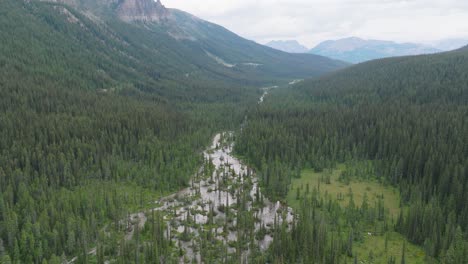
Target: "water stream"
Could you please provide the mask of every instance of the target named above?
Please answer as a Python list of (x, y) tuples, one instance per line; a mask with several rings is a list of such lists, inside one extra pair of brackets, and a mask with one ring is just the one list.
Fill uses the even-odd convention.
[[(205, 163), (196, 175), (192, 178), (190, 187), (159, 200), (154, 210), (162, 213), (167, 225), (166, 239), (170, 239), (180, 248), (183, 255), (179, 262), (204, 263), (202, 254), (200, 249), (203, 242), (200, 236), (209, 232), (213, 240), (227, 256), (241, 256), (240, 262), (247, 263), (247, 258), (253, 247), (262, 251), (266, 250), (273, 240), (273, 230), (275, 223), (280, 224), (286, 221), (289, 225), (293, 220), (293, 213), (291, 208), (283, 206), (278, 202), (269, 201), (263, 194), (254, 171), (245, 165), (233, 155), (234, 139), (234, 133), (227, 131), (215, 135), (211, 145), (204, 152)], [(249, 226), (251, 231), (239, 231), (238, 221), (243, 219), (240, 214), (253, 216), (254, 222)], [(236, 246), (237, 240), (248, 232), (255, 235), (255, 239), (250, 239), (247, 246), (243, 247)], [(146, 217), (143, 212), (131, 215), (140, 227), (146, 222)], [(272, 87), (263, 89), (264, 93), (257, 102), (261, 104)], [(127, 239), (131, 239), (133, 233), (127, 233)]]

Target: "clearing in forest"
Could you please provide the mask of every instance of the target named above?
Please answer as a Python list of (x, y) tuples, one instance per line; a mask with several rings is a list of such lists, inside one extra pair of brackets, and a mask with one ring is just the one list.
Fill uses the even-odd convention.
[[(362, 237), (353, 244), (353, 254), (357, 256), (360, 263), (387, 263), (392, 256), (398, 264), (401, 260), (403, 245), (406, 244), (405, 257), (407, 263), (425, 263), (425, 256), (424, 252), (421, 248), (410, 243), (400, 234), (394, 231), (394, 225), (397, 219), (401, 209), (400, 204), (400, 196), (398, 190), (394, 187), (382, 184), (374, 177), (367, 176), (365, 177), (357, 176), (349, 177), (343, 181), (343, 175), (350, 167), (350, 165), (340, 164), (334, 169), (327, 169), (321, 172), (316, 172), (310, 169), (302, 170), (300, 178), (292, 179), (291, 185), (286, 199), (289, 206), (298, 211), (303, 198), (315, 190), (318, 192), (320, 199), (336, 201), (344, 209), (348, 208), (352, 196), (354, 205), (359, 209), (362, 205), (364, 200), (367, 199), (368, 206), (377, 208), (381, 205), (384, 209), (385, 221), (388, 226), (388, 231), (382, 233), (384, 221), (376, 221), (373, 223), (361, 222)], [(340, 219), (341, 230), (347, 230), (348, 227), (344, 219)], [(349, 258), (351, 264), (354, 258)]]

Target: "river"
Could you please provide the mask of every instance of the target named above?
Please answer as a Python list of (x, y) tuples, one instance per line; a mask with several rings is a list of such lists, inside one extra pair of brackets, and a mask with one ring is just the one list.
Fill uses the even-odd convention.
[[(160, 212), (167, 224), (166, 238), (171, 239), (180, 250), (181, 254), (180, 263), (205, 263), (202, 248), (202, 244), (206, 246), (207, 241), (203, 241), (204, 237), (208, 235), (218, 254), (228, 258), (236, 257), (240, 263), (248, 263), (248, 257), (252, 250), (265, 251), (273, 240), (273, 229), (276, 224), (286, 223), (289, 225), (293, 220), (293, 213), (291, 208), (283, 206), (278, 202), (272, 202), (264, 196), (260, 187), (255, 172), (233, 155), (234, 139), (234, 132), (226, 131), (215, 135), (210, 146), (203, 152), (205, 163), (191, 181), (190, 187), (159, 200), (154, 210)], [(142, 227), (146, 221), (145, 213), (132, 214), (133, 222)], [(262, 104), (271, 87), (263, 89), (263, 94), (257, 103)], [(127, 239), (131, 239), (134, 232), (127, 234)], [(244, 241), (244, 245), (239, 245), (238, 240)], [(242, 220), (242, 224), (237, 222)], [(250, 239), (245, 238), (250, 235)]]
[[(140, 212), (129, 215), (128, 219), (121, 221), (129, 226), (124, 240), (132, 240), (135, 228), (143, 229), (148, 219), (146, 215), (156, 211), (162, 214), (167, 226), (166, 238), (172, 240), (181, 252), (180, 263), (207, 263), (202, 252), (202, 245), (211, 244), (218, 257), (222, 255), (221, 264), (228, 259), (237, 259), (239, 263), (248, 263), (248, 258), (253, 250), (265, 251), (273, 241), (273, 231), (276, 225), (287, 224), (289, 229), (294, 218), (292, 209), (277, 202), (273, 202), (264, 196), (254, 171), (233, 155), (235, 133), (229, 130), (215, 135), (210, 146), (203, 153), (205, 161), (191, 181), (191, 186), (178, 192), (162, 198), (156, 202), (156, 207), (148, 212)], [(278, 86), (262, 88), (263, 93), (257, 103), (262, 104), (270, 90)], [(96, 255), (96, 247), (89, 251), (88, 255)], [(74, 257), (67, 263), (71, 264), (76, 261), (78, 257)], [(210, 241), (203, 240), (207, 233), (210, 237)], [(241, 126), (241, 130), (246, 125), (245, 121)], [(237, 241), (245, 241), (242, 245)]]

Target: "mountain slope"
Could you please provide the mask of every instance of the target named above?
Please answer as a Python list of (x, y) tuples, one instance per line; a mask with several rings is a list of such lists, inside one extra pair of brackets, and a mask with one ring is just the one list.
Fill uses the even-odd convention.
[[(397, 219), (393, 228), (371, 235), (383, 240), (392, 232), (399, 232), (410, 242), (424, 248), (429, 262), (462, 263), (466, 259), (468, 224), (468, 205), (464, 194), (468, 184), (468, 122), (468, 48), (438, 54), (382, 59), (360, 64), (317, 79), (304, 81), (288, 89), (279, 89), (272, 92), (265, 102), (249, 115), (249, 124), (243, 130), (236, 144), (238, 153), (250, 161), (263, 177), (264, 190), (281, 197), (289, 191), (288, 183), (295, 173), (283, 173), (298, 171), (305, 168), (330, 174), (328, 168), (336, 168), (338, 163), (348, 168), (341, 173), (339, 183), (348, 186), (350, 182), (368, 181), (396, 187), (400, 195), (402, 210), (397, 215), (384, 213), (390, 219)], [(316, 236), (310, 235), (297, 240), (295, 234), (305, 234), (306, 225), (288, 237), (277, 240), (278, 248), (293, 247), (291, 255), (277, 250), (275, 256), (292, 263), (313, 259), (319, 254), (310, 254), (303, 248), (304, 240), (313, 240)], [(323, 213), (314, 224), (324, 224), (333, 230), (340, 229), (337, 224), (352, 219), (354, 228), (368, 230), (370, 221), (366, 217), (360, 225), (358, 215), (338, 219), (334, 213)], [(325, 251), (364, 261), (372, 261), (351, 248), (347, 251), (340, 251), (332, 248)], [(298, 213), (303, 216), (309, 212), (316, 215), (321, 206), (314, 194), (310, 207), (304, 206)], [(350, 193), (349, 206), (339, 209), (348, 212), (357, 208)], [(297, 189), (297, 197), (305, 195), (304, 203), (310, 199), (301, 187)], [(385, 225), (386, 218), (381, 216), (381, 220), (374, 221), (375, 226)], [(333, 239), (341, 234), (332, 231), (326, 238)], [(436, 241), (449, 241), (443, 245)], [(455, 246), (461, 250), (454, 251)]]
[(345, 63), (314, 55), (293, 55), (271, 49), (242, 38), (231, 32), (217, 25), (202, 20), (182, 11), (165, 8), (160, 1), (156, 2), (149, 0), (127, 0), (123, 1), (109, 0), (92, 1), (88, 0), (59, 0), (65, 4), (64, 8), (72, 9), (91, 22), (103, 35), (111, 38), (126, 49), (118, 52), (133, 53), (139, 53), (141, 56), (130, 56), (138, 60), (138, 64), (144, 64), (161, 74), (160, 79), (170, 79), (178, 81), (188, 77), (192, 83), (199, 79), (211, 82), (235, 85), (239, 84), (259, 86), (278, 81), (283, 81), (310, 76), (316, 76), (346, 66)]
[(293, 53), (307, 53), (308, 49), (297, 41), (296, 40), (292, 40), (286, 41), (279, 40), (277, 41), (271, 41), (265, 44), (266, 46), (279, 50), (286, 52)]
[(414, 55), (435, 53), (440, 52), (440, 50), (422, 45), (410, 43), (402, 43), (402, 44), (389, 41), (371, 40), (365, 40), (353, 37), (344, 39), (326, 41), (321, 43), (314, 48), (310, 50), (310, 53), (324, 56), (354, 63), (358, 63), (371, 60), (390, 57)]
[[(327, 94), (341, 97), (345, 97), (347, 93), (352, 93), (355, 97), (359, 92), (364, 98), (374, 94), (379, 100), (389, 100), (393, 98), (403, 97), (417, 102), (446, 100), (459, 103), (468, 102), (467, 94), (467, 89), (462, 84), (468, 79), (468, 56), (466, 47), (455, 51), (431, 55), (407, 56), (408, 57), (391, 58), (364, 63), (322, 78), (318, 81), (310, 81), (298, 86), (304, 87), (313, 85), (318, 89), (323, 89), (327, 86), (334, 87)], [(398, 85), (403, 82), (405, 85)]]
[(306, 55), (288, 54), (267, 48), (252, 41), (246, 40), (220, 26), (201, 20), (186, 13), (176, 10), (171, 10), (175, 17), (179, 26), (182, 25), (182, 30), (191, 37), (195, 37), (197, 41), (184, 41), (185, 44), (208, 52), (230, 65), (235, 70), (252, 78), (256, 78), (259, 76), (279, 78), (289, 78), (292, 76), (322, 74), (345, 66), (343, 62), (333, 61), (323, 57), (311, 57)]

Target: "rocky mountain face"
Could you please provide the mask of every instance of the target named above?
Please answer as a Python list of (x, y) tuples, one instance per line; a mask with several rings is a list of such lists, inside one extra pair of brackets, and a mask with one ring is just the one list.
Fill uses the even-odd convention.
[(398, 43), (390, 41), (374, 40), (365, 40), (360, 38), (353, 37), (337, 40), (329, 40), (321, 43), (309, 52), (313, 54), (320, 55), (353, 63), (360, 63), (366, 61), (390, 57), (415, 55), (426, 54), (430, 54), (440, 52), (440, 50), (420, 44), (410, 43)]
[(109, 9), (122, 20), (126, 22), (142, 21), (147, 22), (161, 22), (166, 21), (169, 19), (171, 12), (162, 4), (160, 0), (156, 1), (152, 0), (38, 0), (45, 2), (62, 3), (79, 9), (88, 11), (99, 16), (102, 13), (109, 13)]
[(120, 3), (117, 9), (118, 16), (123, 20), (127, 22), (135, 21), (158, 22), (168, 20), (170, 13), (161, 2), (160, 0), (156, 2), (152, 0), (125, 0)]
[[(106, 54), (106, 58), (118, 60), (107, 63), (114, 66), (124, 61), (122, 67), (131, 71), (136, 68), (144, 68), (139, 71), (147, 74), (159, 84), (163, 80), (180, 83), (182, 80), (191, 85), (198, 79), (202, 83), (212, 82), (218, 84), (262, 86), (274, 82), (283, 82), (321, 75), (347, 66), (347, 63), (311, 54), (290, 54), (272, 49), (243, 38), (218, 25), (203, 20), (181, 10), (166, 8), (160, 1), (150, 0), (24, 0), (28, 5), (42, 7), (47, 15), (58, 15), (56, 23), (66, 28), (76, 26), (75, 31), (71, 36), (66, 32), (61, 32), (63, 39), (75, 39), (75, 36), (96, 32), (100, 34), (79, 38), (86, 47), (90, 42), (97, 40), (93, 53)], [(43, 1), (62, 4), (43, 4)]]

